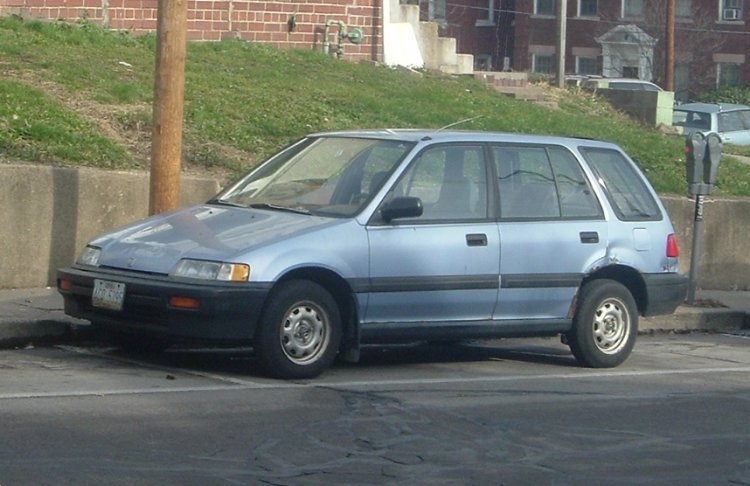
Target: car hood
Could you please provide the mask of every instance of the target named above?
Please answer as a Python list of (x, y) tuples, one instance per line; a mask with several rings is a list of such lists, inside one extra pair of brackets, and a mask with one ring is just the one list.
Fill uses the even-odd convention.
[(264, 245), (323, 226), (333, 225), (342, 220), (319, 217), (276, 210), (264, 210), (206, 205), (201, 205), (171, 213), (155, 216), (119, 229), (93, 240), (90, 245), (100, 247), (102, 252), (99, 262), (100, 266), (106, 267), (167, 274), (181, 258), (188, 258), (221, 261), (236, 261), (243, 254), (260, 245)]

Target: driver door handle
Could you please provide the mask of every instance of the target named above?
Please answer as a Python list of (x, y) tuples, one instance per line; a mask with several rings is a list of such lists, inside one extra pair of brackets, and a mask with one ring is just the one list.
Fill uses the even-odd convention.
[(487, 246), (488, 242), (486, 234), (480, 233), (478, 234), (467, 234), (466, 239), (467, 245), (471, 247), (476, 246)]

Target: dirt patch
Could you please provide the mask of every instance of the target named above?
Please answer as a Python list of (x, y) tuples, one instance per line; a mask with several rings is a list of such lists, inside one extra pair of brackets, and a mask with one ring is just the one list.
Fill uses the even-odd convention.
[[(48, 80), (41, 79), (32, 71), (6, 71), (2, 74), (7, 78), (38, 88), (96, 127), (100, 133), (123, 148), (130, 154), (137, 166), (146, 169), (150, 166), (151, 154), (152, 126), (151, 121), (152, 105), (148, 103), (116, 104), (99, 103), (78, 92), (70, 92), (58, 84)], [(222, 167), (209, 167), (191, 163), (187, 157), (182, 164), (182, 171), (189, 175), (216, 179), (225, 184), (234, 176), (229, 169)], [(233, 148), (214, 146), (213, 150), (231, 160), (247, 160), (249, 156)], [(184, 146), (183, 153), (190, 153)]]

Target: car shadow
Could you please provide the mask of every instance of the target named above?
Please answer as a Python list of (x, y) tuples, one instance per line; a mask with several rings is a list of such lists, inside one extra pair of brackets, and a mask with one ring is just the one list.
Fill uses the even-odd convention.
[[(520, 362), (561, 367), (577, 367), (577, 364), (567, 347), (551, 339), (530, 343), (519, 340), (498, 340), (484, 341), (478, 340), (441, 343), (418, 342), (395, 345), (366, 346), (362, 348), (359, 363), (350, 363), (339, 360), (333, 366), (337, 369), (353, 369), (367, 367), (392, 367), (417, 364), (501, 362)], [(266, 377), (251, 348), (233, 348), (229, 349), (173, 347), (164, 352), (139, 353), (129, 352), (119, 349), (112, 349), (107, 353), (122, 359), (134, 359), (148, 365), (175, 368), (204, 373), (225, 373), (231, 375), (246, 377)]]
[(522, 362), (560, 366), (577, 366), (575, 360), (566, 346), (558, 345), (553, 341), (541, 344), (528, 344), (520, 340), (514, 340), (507, 342), (503, 340), (481, 341), (472, 340), (452, 343), (414, 343), (410, 345), (370, 347), (363, 349), (360, 361), (357, 365), (392, 365), (464, 362), (507, 361)]

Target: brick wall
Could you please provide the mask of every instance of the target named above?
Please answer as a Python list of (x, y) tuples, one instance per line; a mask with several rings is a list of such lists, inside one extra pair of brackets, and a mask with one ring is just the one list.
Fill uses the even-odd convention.
[[(343, 21), (348, 28), (358, 27), (365, 32), (364, 42), (356, 46), (347, 40), (343, 41), (344, 59), (382, 61), (381, 4), (376, 0), (267, 1), (259, 0), (188, 0), (188, 36), (190, 40), (211, 41), (229, 38), (235, 38), (249, 41), (270, 43), (283, 48), (322, 49), (325, 38), (327, 20)], [(115, 30), (127, 30), (135, 34), (156, 31), (158, 0), (0, 0), (0, 15), (16, 14), (26, 18), (75, 21), (84, 18)], [(339, 26), (333, 25), (328, 30), (328, 40), (334, 48), (338, 41)], [(293, 14), (296, 21), (296, 27), (291, 31), (288, 23)]]

